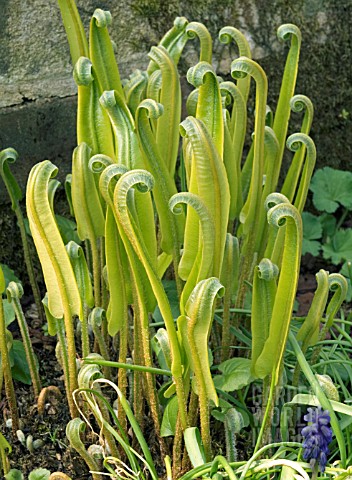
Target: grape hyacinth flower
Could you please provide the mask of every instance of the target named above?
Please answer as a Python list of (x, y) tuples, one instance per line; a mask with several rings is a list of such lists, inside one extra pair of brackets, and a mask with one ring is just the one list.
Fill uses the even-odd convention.
[(312, 469), (317, 470), (318, 466), (322, 472), (324, 472), (329, 452), (328, 446), (332, 439), (332, 431), (330, 425), (330, 417), (328, 409), (323, 411), (321, 407), (315, 408), (308, 408), (308, 413), (304, 416), (304, 420), (309, 424), (302, 429), (301, 433), (304, 438), (303, 445), (304, 450), (303, 454), (303, 458), (308, 461), (309, 459)]

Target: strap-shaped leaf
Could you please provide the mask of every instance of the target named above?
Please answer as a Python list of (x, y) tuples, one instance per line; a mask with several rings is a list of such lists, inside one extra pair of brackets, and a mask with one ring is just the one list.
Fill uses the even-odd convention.
[[(290, 136), (287, 140), (287, 145), (290, 150), (296, 151), (304, 146), (306, 153), (305, 161), (301, 175), (298, 191), (295, 196), (294, 205), (300, 213), (303, 211), (307, 196), (310, 182), (316, 160), (316, 150), (315, 145), (312, 139), (303, 133), (297, 133)], [(276, 237), (275, 244), (271, 257), (274, 262), (280, 265), (283, 246), (284, 234), (284, 229), (281, 229)]]
[[(230, 196), (229, 187), (225, 167), (220, 157), (208, 131), (203, 122), (192, 117), (187, 117), (180, 125), (181, 135), (187, 138), (192, 147), (194, 162), (192, 167), (191, 176), (194, 180), (191, 179), (191, 185), (194, 183), (196, 187), (196, 192), (190, 191), (199, 195), (199, 196), (209, 210), (214, 222), (216, 234), (215, 241), (213, 271), (213, 276), (220, 276), (225, 244), (228, 220), (229, 216)], [(184, 252), (180, 264), (180, 275), (186, 278), (191, 270), (198, 246), (199, 231), (198, 226), (190, 223), (189, 216), (187, 220), (189, 230), (189, 234), (196, 250), (189, 250), (186, 235), (185, 237)]]
[(64, 310), (69, 311), (70, 316), (77, 315), (81, 318), (82, 312), (82, 307), (79, 292), (73, 270), (54, 217), (50, 205), (48, 198), (48, 186), (50, 179), (56, 175), (57, 169), (50, 161), (46, 160), (33, 167), (28, 178), (26, 198), (26, 202), (29, 224), (33, 238), (43, 270), (44, 278), (48, 293), (48, 303), (50, 311), (55, 318), (62, 318), (64, 314)]
[(303, 211), (305, 204), (311, 179), (315, 165), (316, 161), (316, 150), (315, 145), (313, 141), (309, 136), (302, 133), (297, 133), (290, 136), (287, 140), (287, 147), (292, 151), (297, 151), (297, 149), (302, 149), (306, 151), (305, 159), (301, 176), (298, 190), (295, 197), (294, 204), (300, 213)]
[(252, 356), (251, 371), (255, 372), (256, 363), (260, 355), (269, 336), (270, 323), (277, 289), (277, 279), (279, 272), (278, 267), (272, 263), (269, 259), (265, 258), (254, 268), (252, 300), (251, 330), (252, 334)]
[(167, 330), (163, 328), (159, 328), (154, 337), (155, 339), (158, 343), (162, 351), (167, 367), (170, 368), (171, 362), (171, 353), (169, 340), (167, 332)]
[[(144, 167), (137, 135), (135, 129), (134, 120), (123, 98), (115, 91), (105, 91), (100, 100), (101, 104), (107, 111), (115, 133), (118, 147), (118, 164), (124, 165), (129, 169), (136, 169)], [(144, 195), (137, 191), (134, 191), (134, 200), (136, 212), (135, 219), (143, 233), (145, 243), (154, 262), (156, 263), (157, 249), (156, 235), (154, 221), (154, 211), (150, 195)]]
[[(160, 69), (158, 69), (151, 74), (148, 80), (147, 88), (146, 93), (146, 98), (151, 99), (155, 100), (153, 101), (159, 102), (160, 100), (160, 94), (162, 83), (162, 74)], [(155, 127), (156, 127), (156, 120), (154, 120)], [(153, 131), (157, 129), (154, 127)]]
[(298, 65), (301, 42), (301, 33), (297, 26), (290, 24), (284, 24), (279, 27), (277, 33), (279, 39), (286, 40), (291, 39), (290, 49), (288, 54), (284, 71), (279, 97), (274, 119), (273, 129), (279, 142), (280, 148), (278, 159), (278, 168), (274, 185), (276, 185), (281, 167), (282, 159), (285, 146), (288, 125), (290, 114), (290, 101), (294, 94), (298, 70)]
[(150, 173), (144, 170), (135, 170), (126, 173), (120, 178), (116, 185), (114, 192), (114, 210), (119, 226), (125, 235), (124, 241), (125, 247), (128, 247), (127, 240), (142, 264), (148, 276), (153, 291), (158, 303), (160, 311), (165, 323), (170, 342), (172, 360), (171, 369), (176, 386), (176, 391), (178, 396), (180, 412), (180, 417), (184, 429), (187, 425), (187, 419), (185, 403), (185, 395), (182, 376), (183, 372), (180, 348), (172, 313), (170, 305), (160, 279), (144, 245), (141, 237), (141, 233), (137, 231), (135, 226), (131, 220), (129, 213), (128, 202), (128, 194), (131, 188), (138, 184), (145, 191), (151, 190), (154, 183), (153, 178)]
[(88, 45), (83, 25), (74, 0), (57, 0), (60, 8), (61, 14), (69, 44), (72, 62), (74, 66), (80, 56), (88, 56)]
[(187, 114), (190, 116), (196, 116), (197, 106), (199, 96), (199, 92), (198, 89), (193, 89), (190, 93), (187, 98), (186, 102), (186, 106)]
[[(84, 460), (88, 466), (89, 469), (94, 472), (99, 472), (99, 466), (93, 456), (89, 454), (84, 445), (81, 439), (80, 435), (85, 431), (86, 427), (86, 423), (79, 418), (75, 418), (68, 423), (66, 429), (66, 435), (70, 443), (71, 447), (75, 449)], [(93, 480), (101, 480), (102, 476), (98, 473), (93, 473)]]
[(112, 90), (110, 91), (105, 91), (100, 98), (100, 103), (108, 114), (115, 134), (118, 151), (117, 164), (125, 165), (128, 169), (141, 168), (142, 166), (142, 160), (137, 137), (135, 131), (133, 118), (127, 106), (123, 97), (116, 91)]
[(283, 203), (275, 206), (268, 211), (268, 222), (279, 228), (285, 227), (285, 241), (282, 262), (276, 295), (272, 313), (269, 332), (269, 336), (259, 357), (256, 363), (255, 372), (259, 378), (263, 378), (271, 373), (275, 374), (275, 381), (277, 384), (280, 367), (286, 344), (298, 280), (301, 254), (302, 236), (302, 221), (299, 213), (295, 207), (287, 203)]
[(75, 276), (78, 288), (80, 293), (82, 304), (84, 304), (91, 308), (94, 306), (94, 301), (93, 290), (89, 271), (83, 249), (77, 244), (73, 241), (70, 241), (66, 246), (67, 253), (68, 253)]
[(256, 103), (255, 114), (253, 164), (249, 193), (246, 201), (240, 216), (240, 220), (244, 225), (243, 230), (245, 235), (251, 230), (251, 236), (255, 236), (256, 215), (259, 210), (260, 206), (264, 168), (264, 149), (265, 127), (266, 112), (267, 90), (267, 79), (264, 70), (254, 61), (244, 57), (240, 57), (232, 62), (231, 69), (231, 75), (235, 78), (242, 78), (247, 75), (251, 75), (254, 79), (256, 83)]
[(91, 148), (93, 154), (102, 153), (114, 158), (115, 154), (112, 132), (108, 116), (101, 106), (99, 102), (100, 93), (92, 63), (87, 57), (80, 57), (75, 65), (73, 76), (75, 81), (78, 86), (77, 132), (77, 144), (84, 142)]
[[(275, 263), (273, 255), (273, 251), (275, 246), (276, 239), (280, 233), (282, 229), (278, 229), (273, 226), (269, 224), (269, 231), (267, 245), (265, 250), (264, 257), (270, 258), (274, 264)], [(280, 193), (276, 192), (269, 194), (264, 203), (264, 207), (266, 212), (270, 209), (276, 205), (284, 203), (290, 203), (288, 199), (284, 195)]]
[(234, 147), (229, 127), (230, 121), (228, 110), (224, 108), (223, 111), (224, 133), (224, 144), (223, 159), (229, 184), (230, 194), (230, 200), (229, 219), (232, 223), (238, 215), (243, 205), (242, 194), (240, 164), (238, 161), (238, 150)]
[(0, 151), (0, 174), (4, 182), (10, 198), (13, 210), (15, 210), (17, 206), (19, 201), (23, 198), (22, 192), (19, 186), (10, 169), (9, 164), (14, 163), (18, 157), (18, 153), (12, 148), (8, 148)]
[(109, 11), (104, 11), (98, 8), (94, 12), (90, 24), (90, 58), (93, 64), (98, 79), (100, 94), (106, 90), (117, 90), (121, 96), (123, 93), (118, 66), (115, 58), (114, 49), (108, 32), (108, 28), (112, 22), (112, 18)]
[[(222, 82), (220, 85), (221, 94), (230, 95), (233, 101), (231, 123), (227, 120), (225, 114), (224, 123), (225, 127), (224, 136), (224, 160), (229, 182), (231, 195), (230, 220), (234, 220), (238, 216), (243, 204), (241, 178), (241, 165), (243, 149), (246, 131), (247, 119), (247, 114), (245, 101), (240, 89), (231, 82)], [(232, 141), (232, 148), (230, 145), (230, 140), (227, 133), (230, 133)]]
[(48, 295), (47, 292), (42, 300), (42, 302), (44, 309), (45, 315), (48, 325), (48, 331), (49, 335), (53, 336), (57, 334), (58, 328), (57, 322), (62, 320), (62, 318), (58, 319), (54, 317), (51, 313), (49, 309), (48, 300)]
[(255, 244), (255, 251), (258, 252), (260, 258), (266, 245), (267, 236), (266, 233), (268, 227), (266, 217), (266, 212), (264, 206), (265, 201), (269, 195), (273, 192), (273, 178), (275, 175), (275, 171), (277, 167), (277, 158), (279, 149), (279, 145), (274, 132), (269, 126), (265, 126), (265, 163), (264, 167), (265, 177), (261, 200), (261, 208), (258, 214), (258, 232)]
[(136, 125), (140, 142), (144, 155), (145, 168), (150, 171), (155, 179), (155, 186), (153, 190), (153, 195), (160, 222), (161, 237), (161, 249), (167, 253), (172, 253), (183, 237), (184, 221), (184, 215), (179, 215), (175, 218), (169, 209), (168, 203), (173, 194), (177, 193), (176, 185), (161, 157), (160, 151), (151, 130), (149, 118), (159, 118), (163, 111), (162, 105), (150, 100), (144, 100), (137, 109), (136, 118)]
[(224, 256), (221, 273), (220, 282), (225, 286), (225, 294), (223, 299), (222, 334), (222, 361), (225, 361), (229, 356), (229, 350), (231, 343), (231, 335), (230, 331), (231, 325), (231, 318), (230, 309), (235, 300), (237, 292), (238, 286), (240, 262), (239, 243), (237, 238), (230, 233), (227, 233), (225, 247)]
[(279, 148), (278, 141), (274, 132), (272, 128), (268, 126), (265, 126), (265, 153), (264, 176), (265, 174), (264, 186), (262, 196), (263, 202), (269, 194), (274, 192), (275, 190), (273, 183), (273, 179), (277, 166), (276, 162), (278, 154)]
[(204, 450), (204, 448), (202, 444), (200, 435), (199, 431), (197, 427), (190, 427), (185, 430), (184, 435), (184, 439), (187, 452), (190, 459), (193, 467), (195, 468), (205, 464), (206, 460)]
[[(109, 236), (106, 240), (106, 248), (109, 266), (107, 272), (110, 283), (114, 283), (114, 275), (116, 275), (115, 283), (112, 287), (114, 302), (109, 310), (109, 329), (115, 328), (120, 329), (127, 320), (126, 299), (129, 303), (133, 303), (130, 271), (130, 267), (134, 269), (143, 286), (144, 296), (144, 302), (148, 312), (154, 311), (155, 307), (155, 298), (153, 294), (147, 274), (131, 249), (128, 242), (126, 241), (124, 232), (120, 228), (116, 229), (119, 225), (113, 200), (113, 194), (116, 181), (126, 172), (126, 168), (122, 166), (114, 164), (109, 166), (102, 172), (99, 184), (101, 192), (109, 207), (107, 213), (106, 228)], [(128, 208), (131, 213), (130, 221), (136, 232), (140, 232), (141, 228), (138, 221), (138, 217), (142, 212), (138, 213), (137, 206), (134, 200), (134, 194), (138, 192), (141, 197), (143, 193), (132, 190), (128, 192)], [(155, 251), (151, 252), (147, 248), (147, 243), (143, 237), (141, 241), (146, 249), (150, 259), (156, 269), (156, 258)], [(119, 319), (114, 316), (120, 314)], [(153, 223), (149, 228), (154, 227)], [(114, 322), (110, 326), (110, 321)], [(119, 306), (118, 301), (121, 302)]]
[(104, 214), (102, 208), (93, 173), (89, 168), (89, 161), (92, 151), (86, 143), (82, 143), (74, 150), (72, 162), (72, 182), (71, 187), (72, 201), (77, 224), (77, 231), (81, 240), (89, 239), (94, 244), (97, 238), (104, 236)]
[(141, 102), (145, 97), (145, 93), (148, 81), (148, 77), (146, 73), (139, 70), (136, 70), (131, 76), (129, 81), (124, 87), (125, 96), (128, 107), (132, 114), (134, 118), (138, 107)]
[[(250, 49), (249, 44), (246, 38), (243, 33), (239, 30), (231, 26), (226, 26), (220, 30), (219, 35), (219, 41), (225, 44), (230, 44), (232, 41), (237, 44), (239, 52), (239, 57), (246, 57), (250, 59), (252, 58)], [(249, 92), (250, 84), (250, 77), (249, 76), (237, 79), (237, 85), (246, 103), (247, 101)]]
[[(169, 53), (175, 64), (177, 65), (181, 55), (184, 47), (188, 40), (188, 37), (185, 32), (185, 29), (188, 23), (187, 18), (183, 17), (176, 17), (173, 27), (166, 33), (159, 43), (159, 45), (165, 48)], [(151, 59), (147, 71), (150, 76), (159, 66)]]
[(178, 72), (174, 62), (165, 48), (161, 47), (153, 47), (148, 55), (160, 68), (162, 75), (162, 84), (160, 94), (160, 102), (163, 106), (164, 111), (162, 119), (157, 121), (156, 140), (161, 158), (165, 164), (172, 179), (175, 173), (175, 169), (178, 152), (179, 140), (178, 126), (181, 119), (181, 102), (182, 104), (180, 81)]
[[(301, 148), (296, 151), (284, 181), (281, 192), (289, 198), (292, 203), (293, 200), (294, 192), (295, 192), (299, 177), (304, 161), (306, 151), (305, 150), (305, 144), (302, 142)], [(310, 99), (304, 95), (296, 95), (291, 98), (290, 103), (291, 111), (298, 112), (305, 111), (301, 129), (301, 133), (309, 135), (314, 113), (314, 108)]]
[(211, 374), (208, 353), (208, 342), (213, 320), (214, 303), (217, 296), (221, 297), (224, 293), (224, 288), (216, 277), (211, 277), (198, 283), (192, 292), (185, 307), (186, 314), (189, 320), (187, 325), (188, 339), (192, 357), (191, 361), (197, 381), (198, 388), (205, 391), (208, 399), (213, 401), (215, 405), (218, 405), (218, 397), (216, 392)]
[(108, 328), (109, 333), (112, 337), (118, 333), (128, 320), (128, 304), (132, 302), (132, 296), (130, 286), (131, 282), (127, 256), (118, 229), (113, 211), (113, 204), (112, 200), (113, 188), (118, 178), (128, 170), (122, 165), (111, 164), (99, 156), (94, 156), (90, 161), (90, 166), (97, 172), (106, 166), (105, 170), (102, 171), (99, 183), (100, 190), (103, 197), (107, 204), (106, 220), (105, 227), (105, 249), (107, 273), (109, 289), (109, 305), (107, 310)]
[(303, 342), (302, 351), (305, 353), (308, 347), (316, 344), (318, 340), (321, 319), (322, 319), (328, 298), (329, 288), (329, 273), (322, 269), (316, 274), (317, 288), (307, 316), (299, 330), (298, 329), (296, 339)]
[(330, 328), (332, 325), (336, 314), (340, 308), (347, 295), (348, 286), (346, 278), (342, 275), (337, 273), (329, 274), (329, 287), (331, 291), (334, 291), (334, 294), (328, 305), (326, 315), (327, 313), (327, 317), (326, 328)]
[(194, 264), (181, 295), (180, 303), (181, 313), (183, 313), (185, 305), (193, 289), (198, 282), (208, 277), (211, 273), (215, 246), (215, 229), (214, 222), (206, 206), (200, 197), (189, 192), (185, 192), (183, 193), (178, 193), (171, 198), (169, 204), (171, 211), (176, 214), (182, 212), (182, 208), (176, 206), (182, 203), (186, 204), (194, 209), (199, 219), (201, 227), (201, 234), (197, 256), (195, 259)]
[(212, 39), (210, 34), (208, 30), (203, 23), (196, 22), (192, 22), (187, 25), (186, 30), (187, 37), (190, 39), (198, 38), (200, 43), (200, 57), (199, 62), (206, 62), (210, 64), (212, 63)]
[(66, 195), (66, 197), (69, 207), (70, 211), (70, 215), (73, 217), (75, 217), (73, 208), (72, 199), (72, 175), (71, 173), (66, 175), (64, 186)]
[(219, 84), (217, 76), (210, 63), (203, 61), (188, 70), (187, 75), (188, 82), (198, 89), (198, 96), (196, 118), (202, 121), (207, 128), (221, 158), (223, 155), (224, 131), (222, 108), (222, 102)]

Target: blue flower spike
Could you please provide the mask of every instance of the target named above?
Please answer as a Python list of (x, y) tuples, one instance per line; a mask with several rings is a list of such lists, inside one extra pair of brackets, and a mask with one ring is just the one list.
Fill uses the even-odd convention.
[(313, 470), (317, 470), (318, 466), (323, 474), (325, 470), (329, 450), (328, 446), (332, 439), (332, 431), (330, 425), (330, 415), (328, 410), (323, 411), (321, 407), (315, 408), (308, 408), (308, 413), (304, 416), (304, 420), (309, 424), (302, 429), (301, 433), (304, 438), (303, 445), (304, 450), (303, 454), (303, 458), (309, 462)]

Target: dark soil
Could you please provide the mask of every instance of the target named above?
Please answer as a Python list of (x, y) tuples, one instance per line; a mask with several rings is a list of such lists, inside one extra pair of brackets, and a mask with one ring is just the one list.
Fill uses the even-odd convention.
[[(62, 373), (55, 356), (55, 349), (56, 341), (55, 337), (46, 336), (38, 323), (35, 306), (33, 305), (26, 309), (26, 317), (30, 330), (33, 346), (39, 362), (41, 379), (43, 387), (54, 385), (58, 387), (63, 394), (59, 399), (52, 395), (48, 397), (45, 406), (45, 412), (43, 416), (39, 416), (37, 407), (31, 386), (25, 385), (19, 382), (14, 382), (20, 417), (20, 426), (26, 438), (31, 434), (34, 440), (40, 439), (43, 443), (41, 447), (37, 449), (32, 453), (18, 440), (17, 436), (12, 435), (10, 428), (6, 428), (6, 419), (10, 417), (5, 397), (0, 400), (0, 410), (2, 414), (0, 429), (13, 448), (9, 458), (11, 467), (22, 471), (24, 478), (28, 478), (28, 474), (35, 468), (47, 468), (51, 473), (59, 471), (64, 473), (75, 480), (91, 479), (86, 464), (78, 454), (70, 447), (65, 434), (65, 428), (70, 419), (63, 384)], [(19, 337), (15, 330), (13, 334), (14, 338)]]

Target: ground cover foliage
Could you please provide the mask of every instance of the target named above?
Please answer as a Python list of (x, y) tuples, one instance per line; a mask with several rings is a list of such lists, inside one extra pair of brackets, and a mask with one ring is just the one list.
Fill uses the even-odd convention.
[[(350, 478), (351, 452), (351, 319), (343, 305), (349, 287), (344, 275), (323, 269), (316, 274), (317, 286), (309, 311), (304, 318), (294, 314), (302, 248), (320, 236), (309, 235), (303, 245), (302, 216), (316, 159), (315, 145), (309, 134), (313, 118), (313, 106), (307, 97), (295, 91), (301, 41), (300, 30), (292, 23), (279, 26), (278, 39), (290, 45), (275, 113), (267, 105), (268, 80), (261, 66), (252, 59), (248, 43), (242, 32), (228, 25), (219, 32), (220, 42), (237, 45), (238, 50), (227, 79), (218, 77), (212, 66), (212, 40), (205, 26), (180, 16), (146, 59), (146, 70), (133, 72), (128, 80), (121, 81), (109, 33), (111, 13), (98, 9), (92, 14), (88, 41), (73, 0), (58, 0), (74, 64), (73, 75), (78, 87), (77, 144), (72, 160), (72, 171), (64, 185), (71, 216), (69, 220), (55, 215), (56, 167), (48, 159), (34, 166), (27, 181), (25, 219), (19, 205), (22, 195), (9, 166), (18, 156), (11, 147), (0, 152), (0, 169), (17, 217), (38, 314), (46, 319), (48, 334), (57, 338), (56, 358), (64, 374), (65, 393), (56, 387), (42, 387), (26, 321), (21, 308), (22, 286), (6, 268), (1, 269), (0, 286), (4, 299), (0, 312), (1, 372), (14, 434), (22, 438), (12, 377), (31, 381), (40, 413), (48, 393), (65, 394), (71, 418), (66, 427), (67, 440), (86, 463), (92, 478), (191, 478), (268, 479)], [(187, 80), (193, 88), (186, 101), (186, 115), (182, 116), (182, 95), (177, 65), (189, 41), (199, 43), (199, 62), (187, 71)], [(1, 466), (6, 479), (22, 478), (20, 470), (9, 470), (10, 439), (0, 435)], [(46, 293), (42, 301), (34, 273), (28, 236), (32, 237), (43, 271)], [(301, 114), (301, 131), (286, 137), (291, 114)], [(68, 478), (66, 472), (33, 471), (30, 478)], [(285, 148), (292, 152), (291, 164), (284, 179), (279, 179)], [(13, 339), (8, 327), (16, 317), (23, 342)], [(322, 177), (311, 184), (317, 198), (323, 197)], [(337, 191), (346, 207), (345, 192)], [(252, 96), (255, 104), (254, 110), (247, 107)], [(248, 123), (254, 124), (254, 132), (248, 132)], [(247, 146), (247, 133), (253, 133)]]

